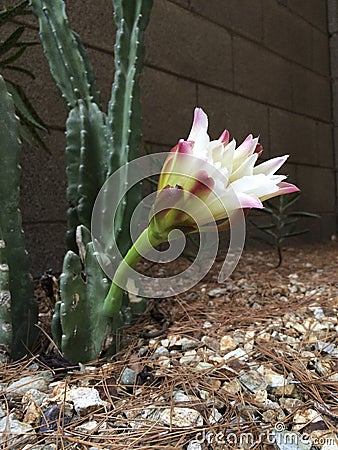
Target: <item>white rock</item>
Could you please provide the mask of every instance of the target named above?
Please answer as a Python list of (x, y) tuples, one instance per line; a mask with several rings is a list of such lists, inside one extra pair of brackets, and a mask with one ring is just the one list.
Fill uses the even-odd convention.
[(32, 402), (32, 401), (38, 405), (39, 406), (41, 406), (44, 401), (48, 398), (48, 394), (47, 394), (36, 389), (29, 389), (24, 395), (22, 399), (23, 404)]
[(163, 410), (160, 414), (159, 419), (164, 425), (182, 427), (194, 427), (203, 425), (203, 419), (199, 412), (194, 409), (190, 408), (173, 407), (171, 408), (167, 408)]
[(98, 422), (94, 420), (93, 421), (89, 421), (82, 424), (76, 427), (75, 426), (75, 430), (79, 431), (86, 434), (91, 434), (95, 431), (94, 430), (98, 428)]
[(11, 398), (13, 397), (20, 396), (24, 395), (28, 390), (34, 389), (43, 392), (47, 391), (49, 387), (49, 383), (52, 379), (52, 374), (49, 372), (45, 372), (38, 374), (24, 377), (10, 384), (7, 389), (7, 396)]
[(214, 365), (207, 362), (201, 361), (203, 362), (199, 362), (195, 367), (195, 370), (201, 371), (210, 369), (215, 367)]
[(180, 364), (183, 365), (188, 365), (192, 363), (199, 362), (201, 358), (200, 357), (195, 350), (188, 350), (190, 351), (186, 351), (182, 357), (180, 359)]
[(264, 376), (260, 373), (254, 370), (244, 371), (239, 377), (239, 380), (250, 392), (255, 393), (259, 391), (264, 390), (266, 389), (268, 385), (266, 380)]
[(248, 360), (248, 356), (244, 349), (240, 348), (237, 348), (237, 349), (230, 352), (223, 356), (223, 360), (226, 361), (227, 361), (230, 359), (235, 359), (244, 360), (244, 361)]
[(263, 375), (265, 379), (269, 386), (274, 388), (276, 387), (283, 386), (287, 384), (287, 380), (285, 379), (283, 375), (279, 374), (273, 370), (264, 366), (261, 366), (256, 370)]
[(177, 346), (181, 346), (183, 352), (185, 352), (194, 349), (200, 345), (199, 341), (194, 340), (183, 337), (183, 338), (180, 339), (176, 341), (175, 345)]
[(294, 428), (295, 430), (296, 431), (302, 428), (305, 424), (318, 422), (319, 421), (323, 421), (323, 419), (321, 415), (316, 411), (312, 409), (307, 409), (305, 410), (296, 412), (293, 418), (293, 423), (296, 424)]
[(216, 408), (212, 408), (211, 413), (209, 416), (209, 423), (212, 425), (218, 422), (222, 417), (222, 415)]
[(25, 442), (35, 436), (35, 431), (31, 425), (20, 422), (13, 413), (5, 417), (0, 420), (0, 443), (6, 442), (6, 448), (20, 448), (15, 445), (15, 443), (19, 443), (21, 449)]
[(69, 400), (73, 402), (75, 411), (78, 415), (83, 416), (98, 409), (103, 407), (107, 408), (109, 404), (101, 399), (97, 390), (94, 388), (79, 387), (81, 388), (72, 388), (69, 392), (67, 396)]

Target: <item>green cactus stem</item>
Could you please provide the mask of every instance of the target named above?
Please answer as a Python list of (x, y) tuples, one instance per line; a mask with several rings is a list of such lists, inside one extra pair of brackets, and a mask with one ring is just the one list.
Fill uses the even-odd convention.
[[(114, 52), (115, 58), (115, 76), (108, 110), (107, 127), (107, 134), (110, 158), (108, 164), (108, 177), (118, 168), (137, 157), (141, 139), (142, 131), (141, 126), (142, 122), (139, 79), (143, 67), (145, 50), (144, 39), (144, 33), (148, 23), (153, 2), (152, 0), (138, 0), (131, 2), (127, 0), (112, 0), (114, 11), (114, 17), (117, 29)], [(138, 185), (129, 190), (114, 219), (115, 238), (121, 252), (124, 256), (132, 243), (129, 234), (129, 224), (133, 211), (141, 199), (141, 189)], [(106, 238), (108, 252), (115, 247), (111, 239), (112, 233), (107, 229)], [(127, 184), (127, 172), (125, 179), (120, 181), (121, 190)]]
[(65, 100), (69, 109), (77, 105), (78, 100), (81, 99), (87, 102), (94, 102), (99, 104), (100, 100), (94, 79), (93, 70), (85, 54), (83, 46), (78, 37), (70, 27), (65, 10), (65, 3), (61, 0), (30, 0), (30, 4), (33, 12), (39, 20), (40, 36), (50, 67), (51, 72), (62, 96)]
[(68, 219), (67, 236), (67, 242), (68, 248), (77, 251), (77, 247), (75, 243), (75, 228), (81, 224), (90, 229), (91, 215), (94, 203), (99, 191), (105, 180), (106, 168), (106, 158), (107, 146), (105, 136), (105, 116), (94, 102), (87, 105), (82, 100), (78, 100), (78, 105), (70, 111), (66, 126), (67, 131), (66, 136), (66, 158), (67, 166), (66, 170), (68, 186), (67, 189), (67, 197), (70, 205), (67, 214)]
[(5, 243), (6, 247), (7, 262), (9, 269), (9, 289), (11, 296), (11, 310), (13, 337), (11, 349), (12, 358), (17, 359), (25, 355), (36, 339), (38, 330), (35, 326), (37, 322), (37, 305), (34, 300), (33, 289), (33, 282), (29, 270), (28, 256), (25, 247), (24, 237), (22, 229), (22, 222), (21, 213), (19, 209), (20, 186), (20, 166), (19, 166), (21, 147), (19, 140), (19, 123), (15, 113), (14, 104), (3, 79), (0, 75), (0, 206), (0, 227), (2, 231), (2, 239)]
[(52, 325), (56, 339), (59, 343), (64, 356), (71, 361), (87, 362), (95, 359), (100, 355), (106, 335), (111, 331), (111, 323), (101, 314), (102, 304), (100, 300), (104, 298), (109, 288), (109, 283), (97, 261), (92, 242), (87, 242), (91, 232), (81, 225), (77, 230), (77, 240), (80, 256), (69, 250), (64, 258), (63, 271), (60, 278), (60, 291), (61, 299), (55, 310)]

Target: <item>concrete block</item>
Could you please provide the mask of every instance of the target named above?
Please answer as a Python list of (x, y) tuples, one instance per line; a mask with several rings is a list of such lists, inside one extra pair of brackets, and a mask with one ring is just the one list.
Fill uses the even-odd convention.
[(335, 127), (334, 128), (334, 154), (335, 166), (338, 172), (338, 126), (337, 126)]
[(28, 252), (30, 261), (30, 269), (33, 276), (36, 277), (41, 276), (46, 270), (50, 269), (54, 272), (58, 273), (61, 272), (63, 260), (66, 250), (65, 240), (66, 232), (66, 222), (55, 223), (47, 222), (42, 223), (26, 224), (23, 226), (25, 233), (26, 248)]
[(327, 15), (326, 0), (292, 0), (288, 2), (288, 7), (294, 12), (304, 18), (304, 19), (323, 31), (327, 31), (328, 24), (327, 23)]
[(65, 134), (59, 131), (51, 131), (51, 133), (45, 141), (51, 151), (50, 155), (40, 148), (28, 148), (25, 145), (22, 152), (21, 207), (24, 222), (57, 221), (66, 220), (66, 211), (67, 207), (66, 192), (65, 157)]
[(253, 1), (251, 0), (241, 0), (240, 2), (237, 0), (207, 0), (191, 0), (191, 10), (196, 12), (199, 14), (224, 27), (242, 35), (247, 36), (256, 41), (262, 41), (262, 6), (260, 0)]
[(216, 89), (200, 85), (198, 88), (198, 99), (199, 105), (205, 109), (209, 116), (210, 128), (210, 134), (213, 138), (217, 138), (223, 131), (226, 127), (230, 132), (231, 136), (239, 143), (250, 133), (256, 136), (260, 135), (260, 141), (264, 148), (264, 154), (267, 158), (269, 152), (268, 123), (267, 110), (267, 106), (242, 97)]
[(189, 4), (190, 0), (168, 0), (171, 1), (173, 3), (174, 3), (185, 8), (188, 8), (189, 6)]
[(94, 2), (79, 0), (67, 1), (67, 13), (71, 26), (80, 36), (83, 42), (99, 49), (104, 49), (113, 53), (116, 29), (114, 22), (112, 2), (105, 0), (96, 0)]
[(328, 12), (328, 29), (330, 34), (333, 34), (338, 32), (338, 0), (327, 0)]
[(332, 82), (332, 105), (333, 117), (333, 121), (335, 126), (338, 126), (338, 79)]
[(253, 43), (238, 37), (234, 37), (234, 65), (235, 91), (251, 98), (255, 98), (260, 101), (266, 102), (269, 104), (290, 108), (292, 99), (291, 92), (291, 63)]
[(270, 127), (271, 149), (271, 156), (276, 156), (286, 154), (290, 154), (289, 163), (304, 163), (317, 165), (316, 136), (316, 123), (315, 121), (302, 116), (284, 111), (274, 108), (270, 108)]
[(331, 74), (332, 78), (337, 78), (338, 80), (338, 33), (333, 35), (330, 39), (330, 45), (331, 65)]
[(335, 190), (335, 173), (333, 169), (329, 169), (309, 166), (301, 165), (297, 167), (298, 180), (297, 178), (298, 186), (302, 191), (302, 195), (298, 203), (298, 208), (302, 210), (319, 213), (329, 213), (334, 214), (336, 206)]
[(264, 34), (264, 42), (266, 46), (282, 55), (308, 67), (312, 67), (312, 26), (297, 16), (284, 6), (270, 0), (263, 0)]
[(316, 127), (316, 143), (317, 163), (319, 166), (331, 168), (334, 167), (334, 155), (333, 132), (333, 128), (331, 124), (326, 124), (321, 122), (317, 122)]
[[(324, 34), (313, 27), (312, 31), (313, 33), (313, 62), (312, 66), (313, 70), (322, 74), (326, 76), (330, 76), (330, 59), (329, 42), (329, 38), (328, 33)], [(338, 51), (337, 54), (338, 57)]]
[(328, 122), (331, 120), (331, 94), (330, 79), (319, 75), (293, 64), (292, 71), (293, 106), (295, 111), (309, 115)]
[(143, 119), (143, 134), (146, 141), (162, 144), (167, 144), (168, 150), (176, 144), (180, 138), (187, 138), (192, 122), (194, 108), (197, 106), (196, 87), (194, 83), (175, 76), (146, 67), (144, 68), (141, 84), (141, 88)]
[(190, 79), (202, 81), (209, 84), (224, 87), (232, 87), (232, 54), (230, 34), (223, 28), (210, 22), (203, 18), (167, 1), (157, 0), (154, 5), (152, 15), (147, 32), (146, 44), (147, 48), (146, 57), (147, 64)]

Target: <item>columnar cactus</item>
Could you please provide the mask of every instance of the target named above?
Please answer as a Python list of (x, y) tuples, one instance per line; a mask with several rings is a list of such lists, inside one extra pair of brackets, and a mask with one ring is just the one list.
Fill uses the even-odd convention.
[[(93, 243), (86, 242), (85, 257), (78, 255), (79, 249), (75, 229), (83, 235), (85, 229), (90, 229), (91, 212), (97, 195), (105, 180), (117, 169), (136, 157), (141, 135), (141, 114), (139, 88), (138, 82), (144, 59), (144, 31), (148, 22), (153, 0), (113, 0), (114, 14), (117, 27), (117, 35), (115, 49), (115, 77), (107, 116), (100, 110), (99, 96), (95, 87), (93, 71), (80, 40), (70, 27), (67, 19), (63, 0), (30, 0), (33, 11), (39, 20), (41, 41), (53, 76), (70, 111), (66, 126), (67, 146), (66, 150), (68, 187), (67, 194), (69, 202), (67, 239), (69, 251), (65, 258), (61, 280), (61, 301), (56, 307), (52, 328), (64, 354), (68, 359), (86, 361), (100, 354), (106, 334), (121, 325), (122, 317), (128, 318), (128, 311), (118, 312), (108, 325), (101, 312), (107, 284), (93, 252)], [(104, 220), (104, 236), (114, 235), (123, 255), (130, 246), (129, 223), (131, 215), (140, 198), (140, 186), (135, 186), (127, 195), (120, 208), (113, 224), (108, 220)], [(112, 247), (112, 242), (107, 241), (107, 250)], [(109, 204), (103, 206), (104, 211), (109, 210)], [(81, 277), (81, 272), (85, 274), (85, 282)], [(75, 297), (79, 300), (74, 308)], [(125, 301), (124, 308), (129, 304)], [(121, 185), (127, 180), (121, 180)]]
[[(35, 326), (37, 322), (37, 305), (34, 299), (32, 278), (29, 272), (28, 256), (25, 247), (21, 214), (19, 209), (20, 183), (20, 163), (21, 144), (19, 140), (19, 122), (15, 114), (14, 104), (12, 98), (8, 92), (4, 81), (0, 74), (0, 212), (0, 228), (2, 234), (0, 238), (0, 329), (5, 332), (0, 334), (0, 343), (11, 350), (11, 356), (15, 359), (19, 358), (26, 354), (28, 348), (32, 346), (36, 338), (38, 330)], [(10, 344), (10, 324), (12, 328), (12, 341)]]

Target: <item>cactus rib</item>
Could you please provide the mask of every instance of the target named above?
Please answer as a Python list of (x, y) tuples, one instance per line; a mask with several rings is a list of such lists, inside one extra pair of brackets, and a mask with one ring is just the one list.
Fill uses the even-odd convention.
[(34, 299), (32, 278), (29, 272), (28, 256), (25, 247), (21, 214), (19, 209), (20, 183), (20, 166), (19, 166), (21, 147), (19, 140), (19, 122), (15, 114), (14, 104), (12, 98), (8, 92), (3, 79), (0, 75), (0, 158), (1, 162), (0, 169), (0, 226), (7, 251), (7, 261), (9, 269), (9, 288), (11, 295), (11, 308), (13, 333), (12, 352), (12, 357), (16, 359), (27, 353), (27, 347), (31, 347), (37, 337), (37, 329), (35, 325), (37, 321), (37, 305)]

